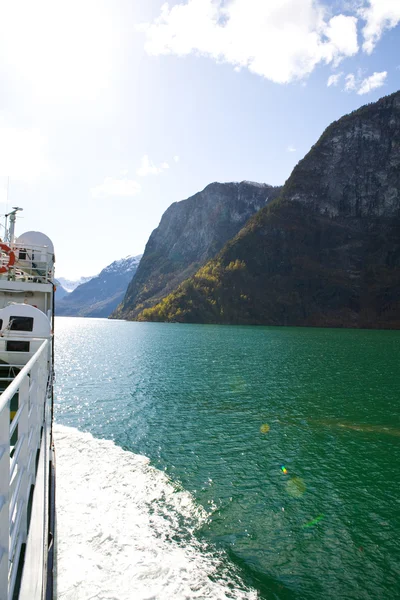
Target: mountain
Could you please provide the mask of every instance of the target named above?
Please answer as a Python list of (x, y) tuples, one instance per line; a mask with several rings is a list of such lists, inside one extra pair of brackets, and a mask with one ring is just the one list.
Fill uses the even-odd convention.
[(59, 283), (67, 293), (69, 293), (75, 290), (78, 286), (91, 280), (94, 276), (90, 276), (88, 277), (81, 277), (77, 280), (71, 280), (61, 277), (57, 278)]
[(142, 320), (167, 320), (193, 322), (380, 328), (400, 328), (400, 91), (350, 114), (331, 124), (306, 156), (295, 168), (278, 198), (254, 216), (238, 235), (226, 244), (220, 253), (154, 308), (143, 311), (138, 318)]
[(68, 290), (63, 287), (59, 280), (56, 279), (55, 281), (56, 287), (55, 297), (56, 301), (57, 302), (61, 300), (66, 296), (69, 294)]
[(142, 309), (153, 305), (177, 287), (180, 283), (193, 274), (222, 248), (226, 242), (242, 228), (249, 218), (268, 202), (277, 196), (281, 188), (244, 181), (240, 183), (212, 183), (202, 191), (183, 201), (174, 203), (166, 210), (157, 229), (151, 234), (137, 272), (127, 290), (124, 300), (112, 316), (120, 318), (134, 319)]
[(91, 278), (77, 287), (70, 293), (60, 301), (56, 302), (56, 315), (63, 316), (102, 317), (108, 317), (121, 301), (125, 294), (127, 287), (135, 273), (140, 262), (141, 255), (137, 256), (129, 256), (123, 259), (115, 261), (102, 270), (98, 276)]

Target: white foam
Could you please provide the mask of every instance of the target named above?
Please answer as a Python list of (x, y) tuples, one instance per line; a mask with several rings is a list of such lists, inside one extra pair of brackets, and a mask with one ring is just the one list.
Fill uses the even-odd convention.
[(205, 511), (197, 506), (189, 492), (177, 490), (164, 473), (151, 466), (147, 458), (119, 449), (113, 442), (94, 438), (73, 428), (55, 425), (55, 435), (57, 470), (57, 490), (58, 600), (137, 600), (242, 599), (254, 600), (258, 595), (242, 583), (232, 567), (223, 566), (223, 556), (197, 541), (192, 532), (208, 518)]

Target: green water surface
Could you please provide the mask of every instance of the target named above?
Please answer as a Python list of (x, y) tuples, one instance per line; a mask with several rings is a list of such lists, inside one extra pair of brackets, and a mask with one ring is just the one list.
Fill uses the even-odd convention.
[(196, 535), (214, 548), (221, 548), (240, 571), (244, 581), (258, 590), (261, 599), (400, 599), (400, 377), (400, 332), (320, 329), (217, 326), (120, 322), (103, 320), (57, 318), (57, 421), (112, 440), (123, 448), (149, 457), (156, 468), (164, 470), (176, 484), (189, 491), (209, 513), (208, 521)]

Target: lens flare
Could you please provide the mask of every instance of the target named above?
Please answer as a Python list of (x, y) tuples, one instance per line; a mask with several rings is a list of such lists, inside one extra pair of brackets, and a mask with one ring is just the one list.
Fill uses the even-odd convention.
[(268, 433), (270, 430), (270, 426), (267, 424), (263, 424), (262, 426), (261, 424), (260, 431), (262, 433)]
[(323, 516), (325, 515), (321, 514), (314, 519), (307, 523), (303, 525), (303, 528), (307, 528), (317, 524), (318, 523), (325, 517)]
[(293, 478), (286, 482), (286, 489), (289, 494), (293, 497), (298, 498), (302, 496), (306, 490), (306, 486), (304, 482), (301, 478), (297, 477), (293, 477)]

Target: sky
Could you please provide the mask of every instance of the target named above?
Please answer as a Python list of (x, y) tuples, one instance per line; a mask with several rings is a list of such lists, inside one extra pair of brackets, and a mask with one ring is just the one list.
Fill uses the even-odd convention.
[(23, 208), (17, 223), (17, 235), (29, 230), (44, 231), (56, 245), (56, 275), (71, 278), (94, 275), (114, 260), (142, 253), (150, 234), (169, 205), (201, 191), (208, 183), (247, 180), (281, 186), (331, 121), (400, 88), (400, 0), (182, 0), (167, 2), (153, 0), (0, 0), (0, 215), (16, 205)]

